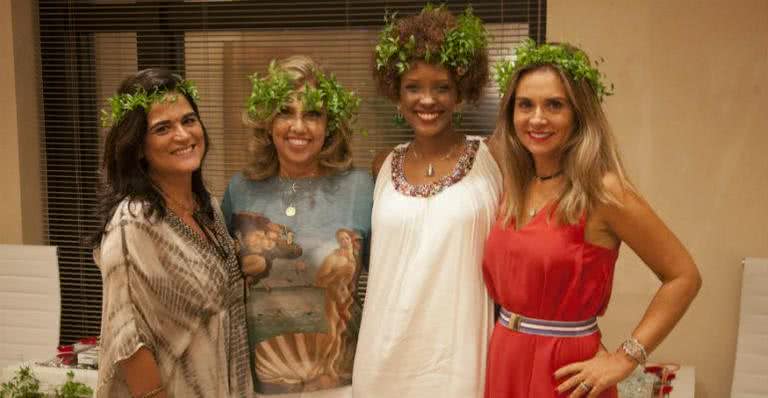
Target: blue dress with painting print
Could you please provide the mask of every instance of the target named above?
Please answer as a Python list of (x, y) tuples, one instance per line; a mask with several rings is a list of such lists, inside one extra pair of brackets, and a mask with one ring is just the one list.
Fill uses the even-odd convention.
[(251, 181), (240, 172), (230, 181), (222, 203), (222, 208), (229, 231), (238, 243), (239, 257), (247, 285), (247, 320), (255, 390), (261, 395), (279, 394), (289, 396), (311, 397), (313, 391), (337, 389), (350, 385), (362, 306), (358, 291), (359, 274), (366, 264), (369, 244), (373, 186), (373, 180), (366, 171), (352, 170), (347, 172), (314, 178), (294, 179), (272, 177), (262, 181)]

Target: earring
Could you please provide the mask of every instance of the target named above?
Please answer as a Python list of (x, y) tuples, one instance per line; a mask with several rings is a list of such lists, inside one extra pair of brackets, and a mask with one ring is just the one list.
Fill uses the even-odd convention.
[(393, 116), (392, 120), (394, 124), (398, 127), (403, 128), (407, 128), (408, 126), (407, 122), (402, 114), (403, 113), (398, 112)]
[(402, 114), (400, 104), (396, 105), (396, 111), (395, 115), (393, 115), (392, 121), (395, 126), (401, 128), (407, 128), (409, 127), (407, 123), (407, 122)]
[(462, 112), (454, 112), (452, 115), (452, 123), (454, 127), (461, 127), (463, 120), (463, 116)]

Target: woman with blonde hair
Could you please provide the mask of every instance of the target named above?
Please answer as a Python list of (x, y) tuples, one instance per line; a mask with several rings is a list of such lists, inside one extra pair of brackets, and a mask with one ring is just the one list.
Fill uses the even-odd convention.
[(256, 394), (280, 397), (351, 397), (352, 368), (362, 307), (356, 293), (357, 279), (364, 264), (369, 235), (373, 184), (367, 171), (352, 169), (351, 136), (359, 99), (340, 85), (332, 75), (323, 73), (311, 58), (299, 55), (272, 62), (265, 76), (252, 76), (252, 92), (248, 101), (247, 118), (253, 132), (250, 147), (251, 160), (244, 170), (233, 177), (226, 191), (222, 207), (229, 230), (239, 244), (240, 263), (247, 279), (247, 320)]
[[(681, 318), (702, 284), (698, 270), (687, 250), (647, 204), (626, 177), (614, 139), (601, 106), (602, 97), (612, 94), (584, 52), (568, 44), (537, 44), (528, 40), (517, 49), (515, 63), (502, 63), (497, 69), (504, 96), (493, 141), (499, 150), (505, 188), (499, 219), (487, 240), (483, 270), (491, 297), (502, 307), (490, 344), (485, 397), (616, 397), (615, 385), (641, 364)], [(614, 353), (602, 350), (596, 316), (603, 315), (610, 297), (614, 266), (622, 241), (632, 248), (663, 283), (638, 325)]]

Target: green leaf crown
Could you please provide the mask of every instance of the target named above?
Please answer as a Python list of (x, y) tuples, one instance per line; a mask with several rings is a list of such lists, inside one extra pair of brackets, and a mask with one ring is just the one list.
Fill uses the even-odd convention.
[(581, 51), (558, 44), (547, 44), (537, 45), (533, 39), (526, 39), (515, 50), (515, 61), (504, 60), (494, 65), (495, 75), (495, 80), (498, 85), (501, 95), (505, 93), (513, 75), (521, 69), (532, 66), (552, 64), (557, 66), (568, 74), (574, 81), (587, 80), (597, 95), (598, 99), (602, 101), (603, 97), (613, 95), (614, 91), (613, 84), (607, 85), (603, 81), (605, 76), (597, 69), (598, 61), (592, 65), (586, 54)]
[(255, 72), (250, 78), (252, 85), (252, 91), (246, 105), (247, 112), (250, 118), (257, 121), (265, 121), (274, 116), (291, 101), (292, 96), (297, 95), (302, 104), (305, 111), (327, 112), (327, 132), (344, 131), (343, 126), (349, 127), (355, 122), (360, 104), (360, 99), (354, 92), (347, 90), (338, 82), (333, 74), (326, 75), (316, 69), (314, 71), (315, 87), (305, 83), (303, 92), (294, 88), (288, 73), (280, 69), (274, 60), (269, 64), (267, 76), (261, 77)]
[[(435, 54), (428, 46), (425, 50), (424, 59), (427, 63), (435, 60), (444, 66), (452, 68), (460, 77), (464, 74), (475, 58), (476, 54), (484, 50), (487, 46), (488, 41), (487, 32), (481, 19), (474, 15), (471, 6), (465, 9), (456, 19), (457, 25), (446, 32), (443, 42)], [(403, 73), (409, 68), (409, 64), (416, 54), (416, 39), (412, 34), (406, 42), (401, 42), (399, 33), (397, 29), (397, 13), (385, 14), (385, 26), (380, 33), (378, 42), (375, 48), (376, 69), (380, 70), (386, 67), (389, 63), (394, 61), (399, 74)], [(428, 4), (422, 9), (421, 14), (445, 9), (445, 5), (436, 6)]]
[(110, 97), (107, 101), (108, 105), (108, 109), (101, 109), (101, 119), (102, 127), (108, 128), (116, 125), (120, 123), (127, 113), (136, 109), (143, 108), (147, 113), (153, 104), (176, 100), (175, 96), (166, 97), (166, 93), (175, 91), (179, 92), (191, 98), (195, 101), (199, 101), (199, 94), (197, 89), (193, 82), (179, 78), (176, 83), (176, 85), (172, 90), (156, 87), (148, 91), (141, 87), (137, 86), (135, 91), (129, 93), (117, 94)]

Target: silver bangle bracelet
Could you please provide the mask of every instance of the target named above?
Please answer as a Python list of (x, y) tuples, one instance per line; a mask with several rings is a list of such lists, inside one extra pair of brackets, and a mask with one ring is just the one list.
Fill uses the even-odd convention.
[(622, 343), (617, 351), (623, 352), (627, 355), (639, 365), (645, 365), (647, 358), (647, 352), (644, 346), (634, 337), (630, 337), (623, 342)]

